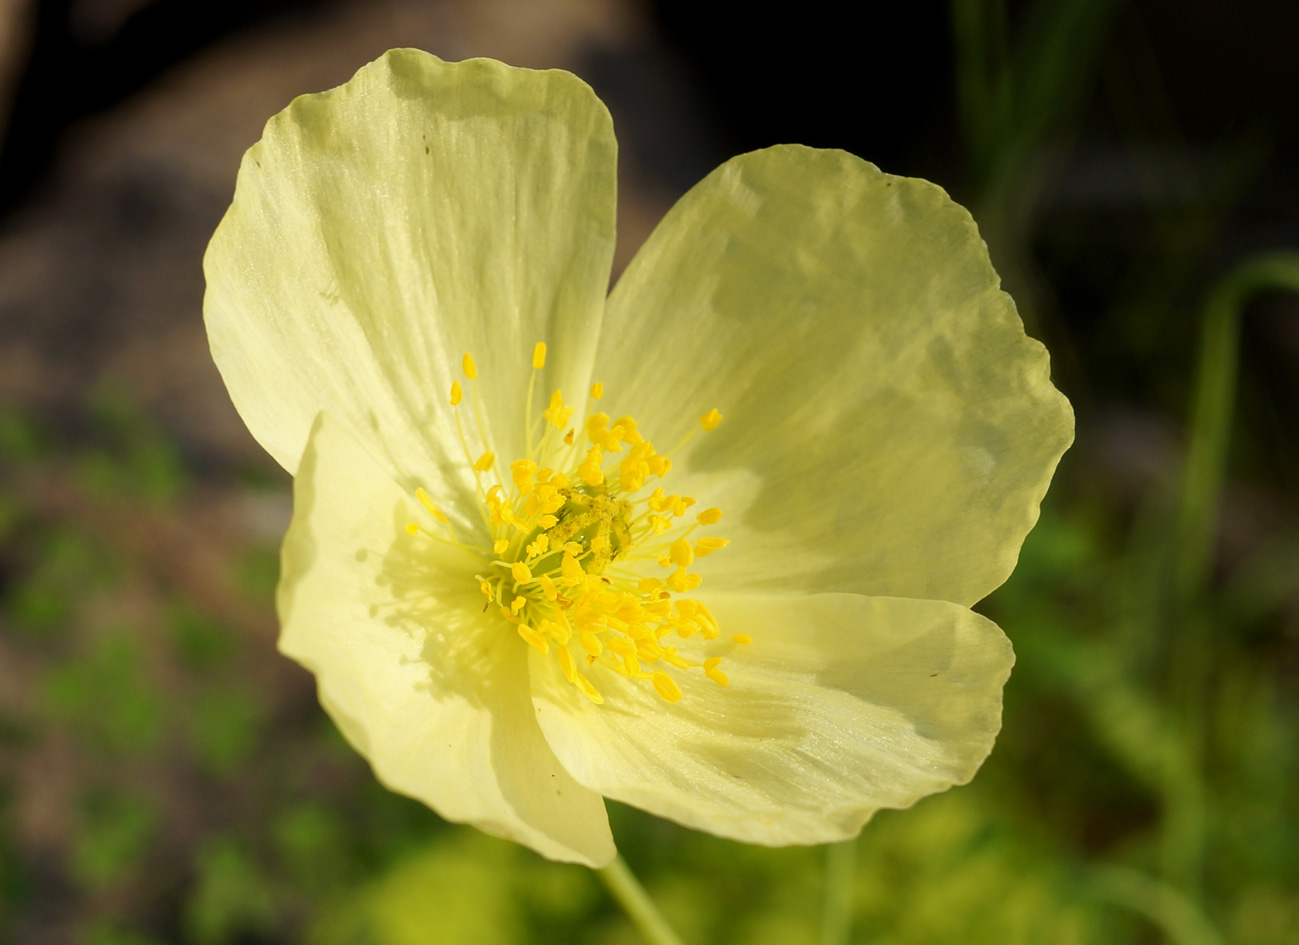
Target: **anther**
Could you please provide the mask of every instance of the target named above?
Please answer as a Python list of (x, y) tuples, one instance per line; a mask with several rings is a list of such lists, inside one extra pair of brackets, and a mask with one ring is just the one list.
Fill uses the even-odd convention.
[(575, 680), (578, 686), (591, 701), (597, 704), (603, 704), (604, 698), (590, 681), (583, 675), (577, 674)]
[(729, 678), (720, 670), (717, 667), (721, 661), (721, 657), (713, 657), (705, 660), (703, 665), (705, 675), (711, 680), (719, 685), (724, 687), (729, 685)]
[(654, 687), (661, 697), (670, 703), (680, 702), (682, 696), (681, 690), (672, 678), (666, 673), (662, 671), (656, 671), (653, 675), (652, 680)]
[(416, 488), (416, 496), (419, 501), (430, 514), (441, 523), (446, 524), (448, 520), (445, 514), (438, 509), (427, 492), (423, 487)]
[(549, 648), (549, 641), (543, 636), (524, 623), (519, 623), (517, 627), (519, 635), (531, 646), (543, 655), (547, 655)]
[(681, 567), (686, 567), (693, 563), (694, 557), (694, 553), (688, 541), (684, 538), (679, 538), (672, 545), (670, 549), (670, 558), (673, 563)]

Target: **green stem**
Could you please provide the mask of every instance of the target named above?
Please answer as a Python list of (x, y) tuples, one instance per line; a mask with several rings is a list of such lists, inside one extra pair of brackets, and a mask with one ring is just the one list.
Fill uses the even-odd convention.
[(851, 938), (852, 905), (856, 855), (856, 839), (839, 843), (827, 845), (824, 878), (824, 893), (820, 945), (849, 945)]
[(1208, 572), (1235, 400), (1241, 315), (1248, 300), (1259, 292), (1269, 290), (1299, 291), (1299, 253), (1274, 253), (1244, 263), (1221, 280), (1207, 298), (1201, 313), (1201, 331), (1187, 459), (1183, 483), (1176, 572), (1176, 591), (1183, 600), (1196, 594)]
[(1177, 640), (1170, 670), (1170, 704), (1182, 721), (1186, 764), (1169, 762), (1166, 769), (1164, 826), (1161, 840), (1164, 875), (1193, 893), (1199, 886), (1208, 803), (1203, 782), (1207, 702), (1206, 693), (1212, 676), (1212, 620), (1197, 605), (1211, 570), (1237, 387), (1241, 316), (1249, 299), (1263, 290), (1299, 291), (1299, 253), (1285, 252), (1262, 256), (1245, 263), (1224, 277), (1207, 296), (1201, 313), (1200, 342), (1194, 384), (1188, 443), (1172, 557), (1172, 585), (1166, 621)]
[(1110, 866), (1100, 868), (1093, 875), (1089, 890), (1099, 898), (1104, 899), (1144, 916), (1162, 930), (1174, 945), (1226, 945), (1223, 937), (1209, 921), (1195, 902), (1173, 886), (1155, 878), (1125, 867)]
[(622, 858), (618, 856), (608, 866), (597, 871), (602, 880), (649, 945), (682, 945), (682, 941), (658, 910), (653, 901)]

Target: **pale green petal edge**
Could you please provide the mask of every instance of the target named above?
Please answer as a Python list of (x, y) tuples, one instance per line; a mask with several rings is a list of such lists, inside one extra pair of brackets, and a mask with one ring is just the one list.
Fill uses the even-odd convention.
[(585, 83), (567, 72), (517, 69), (485, 58), (450, 64), (418, 50), (398, 49), (362, 68), (350, 82), (327, 92), (302, 96), (268, 122), (263, 138), (244, 155), (233, 201), (205, 253), (205, 316), (212, 353), (237, 409), (256, 438), (283, 467), (294, 472), (314, 416), (323, 408), (360, 437), (403, 486), (426, 480), (436, 499), (453, 507), (469, 488), (448, 395), (453, 380), (470, 387), (460, 370), (463, 353), (474, 355), (483, 387), (485, 445), (470, 431), (471, 449), (521, 456), (525, 398), (534, 343), (545, 340), (551, 350), (538, 384), (543, 399), (552, 388), (585, 389), (610, 273), (615, 231), (616, 144), (608, 111)]
[[(693, 659), (719, 654), (731, 684), (723, 688), (696, 671), (670, 671), (685, 696), (674, 705), (663, 701), (645, 681), (631, 681), (598, 666), (586, 672), (606, 701), (597, 707), (563, 679), (552, 656), (531, 655), (534, 699), (541, 727), (560, 760), (579, 782), (600, 793), (688, 826), (744, 842), (774, 845), (825, 843), (851, 838), (879, 808), (905, 808), (923, 797), (969, 781), (989, 753), (1001, 724), (1002, 690), (1015, 659), (1008, 639), (990, 620), (951, 602), (831, 595), (701, 595), (722, 626), (719, 640), (700, 645), (697, 636), (681, 650)], [(753, 636), (751, 645), (733, 643), (736, 632)]]
[(1028, 337), (969, 214), (934, 183), (890, 176), (849, 153), (787, 145), (742, 155), (721, 166), (680, 200), (637, 254), (610, 297), (596, 365), (611, 416), (630, 412), (655, 443), (672, 444), (711, 407), (726, 417), (714, 432), (697, 435), (675, 460), (669, 486), (727, 512), (719, 532), (732, 539), (731, 547), (700, 565), (706, 587), (727, 590), (837, 591), (973, 603), (1001, 584), (1012, 571), (1058, 461), (1074, 437), (1072, 409), (1052, 383), (1044, 346)]
[(422, 801), (448, 820), (473, 824), (487, 832), (525, 844), (548, 858), (600, 867), (616, 855), (602, 798), (573, 781), (548, 748), (536, 722), (529, 698), (525, 645), (498, 621), (483, 618), (471, 561), (451, 546), (404, 531), (407, 521), (434, 526), (425, 511), (390, 479), (344, 428), (321, 413), (309, 440), (295, 483), (295, 512), (283, 545), (277, 603), (281, 624), (280, 649), (315, 674), (322, 704), (387, 788)]

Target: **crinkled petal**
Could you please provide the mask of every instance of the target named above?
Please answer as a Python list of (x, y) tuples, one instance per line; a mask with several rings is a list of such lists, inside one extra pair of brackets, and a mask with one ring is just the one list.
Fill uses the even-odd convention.
[[(234, 200), (207, 249), (205, 314), (212, 352), (238, 410), (258, 441), (290, 472), (296, 469), (311, 423), (322, 408), (372, 446), (375, 454), (404, 486), (425, 478), (464, 486), (466, 472), (448, 397), (453, 379), (466, 385), (460, 358), (470, 351), (490, 392), (489, 443), (471, 442), (471, 449), (522, 456), (524, 402), (534, 342), (549, 341), (552, 351), (539, 385), (543, 399), (553, 387), (584, 388), (609, 276), (614, 235), (616, 146), (608, 113), (589, 87), (568, 72), (519, 70), (487, 59), (448, 63), (416, 50), (392, 50), (336, 90), (300, 97), (268, 123), (263, 138), (243, 158)], [(437, 499), (458, 503), (429, 484)], [(429, 456), (441, 466), (430, 476)]]
[(840, 591), (974, 603), (1004, 581), (1013, 567), (1057, 462), (1072, 438), (1072, 409), (1050, 382), (1047, 353), (1026, 335), (1011, 299), (1002, 290), (971, 217), (934, 184), (890, 176), (846, 152), (783, 146), (736, 157), (691, 190), (666, 217), (627, 269), (611, 296), (597, 359), (597, 379), (606, 381), (608, 413), (634, 413), (646, 435), (669, 446), (710, 407), (726, 417), (716, 431), (695, 437), (675, 462), (672, 486), (727, 511), (721, 530), (733, 544), (701, 566), (706, 586), (729, 590), (779, 587), (797, 591)]
[(524, 843), (547, 857), (599, 866), (613, 858), (614, 848), (601, 797), (576, 783), (558, 763), (539, 730), (529, 698), (525, 646), (498, 621), (485, 618), (472, 576), (475, 563), (456, 547), (404, 531), (408, 522), (434, 523), (339, 423), (322, 414), (314, 427), (295, 479), (295, 513), (284, 543), (278, 601), (282, 651), (316, 674), (321, 701), (354, 747), (369, 760), (378, 778), (390, 789), (421, 800), (449, 820), (471, 823), (490, 833)]
[[(565, 681), (553, 658), (532, 655), (534, 699), (544, 734), (565, 767), (586, 787), (686, 825), (742, 841), (773, 845), (830, 842), (853, 836), (877, 809), (906, 807), (924, 796), (970, 780), (990, 750), (1000, 725), (1001, 692), (1014, 658), (1009, 642), (993, 622), (950, 602), (829, 594), (806, 596), (715, 595), (705, 598), (721, 626), (723, 636), (712, 644), (731, 683), (723, 689), (698, 671), (673, 671), (685, 697), (673, 705), (662, 700), (646, 682), (629, 680), (597, 665), (587, 672), (606, 700), (598, 707)], [(721, 643), (738, 632), (753, 636), (752, 644)]]

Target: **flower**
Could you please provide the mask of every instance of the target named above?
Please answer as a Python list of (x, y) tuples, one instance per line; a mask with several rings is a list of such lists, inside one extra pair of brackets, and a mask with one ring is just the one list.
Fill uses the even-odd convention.
[(971, 777), (992, 747), (1013, 654), (1003, 633), (969, 608), (1007, 578), (1073, 426), (1068, 402), (1051, 386), (1045, 349), (1027, 337), (968, 214), (931, 183), (893, 177), (844, 152), (783, 145), (733, 158), (690, 191), (659, 225), (606, 300), (614, 237), (616, 147), (608, 111), (576, 76), (476, 60), (449, 64), (417, 50), (392, 50), (335, 90), (294, 100), (243, 159), (233, 202), (207, 251), (205, 316), (214, 358), (250, 432), (296, 479), (277, 597), (283, 651), (316, 674), (321, 703), (387, 787), (553, 858), (600, 866), (614, 857), (603, 796), (736, 840), (775, 845), (847, 839), (879, 808), (899, 808)]

